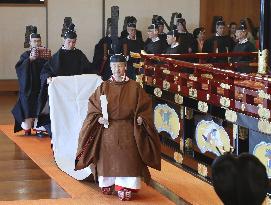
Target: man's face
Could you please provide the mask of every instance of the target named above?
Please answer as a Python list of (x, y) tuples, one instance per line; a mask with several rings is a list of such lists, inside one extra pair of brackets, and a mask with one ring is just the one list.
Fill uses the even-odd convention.
[(40, 47), (42, 42), (41, 43), (41, 39), (39, 38), (31, 38), (30, 41), (30, 47), (32, 48), (36, 47)]
[(76, 39), (73, 39), (67, 38), (65, 39), (64, 40), (64, 46), (66, 50), (73, 50), (75, 47), (76, 43)]
[(204, 29), (202, 32), (201, 30), (198, 36), (198, 39), (203, 40), (207, 39), (206, 38), (206, 32)]
[[(185, 30), (183, 24), (179, 22), (177, 22), (177, 30), (180, 32), (185, 32)], [(186, 24), (185, 22), (184, 24)]]
[(237, 40), (241, 40), (245, 38), (246, 38), (246, 32), (241, 30), (236, 30), (236, 34), (235, 32), (236, 38)]
[(118, 78), (122, 76), (124, 76), (126, 68), (126, 63), (124, 62), (111, 62), (110, 65), (113, 76), (113, 77)]
[(235, 34), (236, 30), (236, 25), (234, 24), (232, 24), (230, 28), (230, 32), (231, 34)]
[(153, 38), (157, 37), (158, 35), (158, 30), (156, 29), (148, 29), (147, 34), (148, 34), (148, 38), (152, 39)]
[(221, 25), (217, 26), (217, 27), (216, 31), (217, 29), (217, 34), (221, 36), (224, 36), (225, 28), (225, 26), (224, 25)]
[(176, 41), (176, 37), (174, 37), (171, 35), (167, 35), (167, 39), (166, 39), (168, 44), (171, 45)]
[(158, 27), (158, 31), (159, 33), (163, 33), (164, 29), (164, 25), (159, 25)]
[(136, 36), (136, 28), (132, 27), (127, 27), (127, 31), (130, 37), (130, 38), (134, 39)]

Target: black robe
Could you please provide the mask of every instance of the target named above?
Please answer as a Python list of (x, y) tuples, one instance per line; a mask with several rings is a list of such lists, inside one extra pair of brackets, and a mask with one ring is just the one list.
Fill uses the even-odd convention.
[(38, 115), (39, 113), (38, 126), (44, 125), (43, 126), (50, 124), (49, 114), (45, 115), (41, 114), (46, 103), (48, 98), (48, 89), (47, 78), (51, 77), (64, 76), (68, 76), (84, 74), (88, 74), (95, 73), (95, 70), (85, 55), (81, 50), (77, 49), (73, 50), (69, 50), (59, 49), (45, 65), (44, 65), (40, 75), (41, 81), (41, 90), (39, 95), (38, 104)]
[(168, 46), (165, 52), (165, 54), (184, 54), (185, 52), (184, 48), (179, 44), (179, 45), (173, 48), (170, 47), (172, 46)]
[[(224, 53), (231, 52), (233, 48), (233, 43), (231, 39), (229, 37), (225, 36), (213, 36), (205, 41), (203, 45), (202, 52), (205, 53), (216, 53), (216, 52), (220, 53)], [(224, 58), (213, 58), (207, 59), (207, 62), (225, 62), (225, 64), (228, 60), (228, 58), (226, 57)]]
[[(236, 45), (233, 50), (233, 52), (255, 52), (256, 50), (255, 46), (249, 41), (248, 41), (244, 43), (239, 44), (241, 43), (236, 44)], [(231, 58), (231, 62), (251, 62), (253, 59), (253, 57), (249, 56), (241, 56), (237, 57), (233, 57)], [(246, 73), (250, 73), (254, 70), (249, 67), (245, 66), (241, 66), (236, 69), (237, 72)]]
[[(112, 41), (111, 37), (107, 36), (105, 37), (103, 37), (95, 46), (94, 54), (93, 59), (93, 64), (98, 75), (100, 75), (104, 81), (108, 80), (111, 77), (112, 73), (110, 66), (110, 58), (114, 53), (112, 46)], [(117, 53), (119, 53), (120, 49), (120, 41), (118, 41), (116, 47)], [(106, 52), (106, 59), (104, 58), (105, 54)]]
[(135, 80), (136, 78), (136, 74), (137, 74), (134, 67), (133, 68), (133, 63), (139, 63), (140, 61), (140, 59), (136, 59), (131, 57), (130, 54), (130, 52), (139, 53), (144, 49), (144, 42), (140, 39), (132, 40), (127, 38), (123, 38), (121, 42), (121, 54), (122, 52), (125, 56), (129, 56), (129, 58), (127, 64), (127, 71), (126, 73), (129, 78)]
[(151, 54), (160, 54), (164, 53), (166, 48), (164, 43), (159, 38), (159, 40), (154, 42), (151, 40), (149, 40), (145, 46), (144, 51), (145, 49), (146, 53)]
[(37, 59), (31, 62), (29, 56), (31, 51), (25, 51), (20, 57), (20, 59), (15, 66), (19, 84), (19, 96), (16, 104), (12, 110), (12, 113), (15, 119), (14, 132), (22, 131), (21, 124), (25, 119), (30, 118), (37, 118), (37, 109), (38, 97), (40, 90), (40, 74), (43, 66), (47, 61), (43, 59)]
[(186, 53), (195, 53), (196, 51), (196, 47), (195, 40), (192, 34), (187, 32), (185, 33), (179, 33), (179, 36), (178, 41), (181, 46), (182, 44), (183, 49), (185, 52)]
[[(138, 30), (136, 30), (136, 38), (143, 41), (142, 34), (142, 32)], [(128, 34), (129, 35), (126, 29), (122, 31), (121, 34), (121, 38), (127, 38)]]

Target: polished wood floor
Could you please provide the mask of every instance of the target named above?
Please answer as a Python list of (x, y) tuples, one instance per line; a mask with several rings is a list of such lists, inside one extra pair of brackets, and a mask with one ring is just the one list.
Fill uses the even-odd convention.
[[(18, 146), (0, 131), (0, 201), (5, 201), (20, 200), (24, 199), (28, 200), (37, 199), (47, 199), (66, 198), (70, 196), (51, 178), (30, 159)], [(2, 93), (0, 96), (0, 124), (13, 124), (14, 121), (10, 111), (14, 105), (17, 99), (16, 94), (12, 93)]]

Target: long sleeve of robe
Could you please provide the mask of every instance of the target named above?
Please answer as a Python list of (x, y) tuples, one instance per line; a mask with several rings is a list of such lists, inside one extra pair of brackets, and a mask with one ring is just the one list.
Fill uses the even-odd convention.
[[(153, 122), (152, 103), (150, 98), (140, 86), (139, 84), (132, 80), (120, 83), (107, 81), (102, 84), (90, 98), (89, 103), (88, 113), (81, 130), (79, 138), (76, 162), (76, 169), (81, 169), (92, 164), (97, 165), (98, 176), (127, 177), (138, 177), (140, 176), (149, 177), (147, 166), (160, 170), (161, 166), (160, 141), (157, 133), (155, 130)], [(108, 102), (109, 124), (109, 128), (104, 128), (98, 123), (98, 119), (102, 116), (101, 112), (100, 97), (102, 94), (106, 94)], [(136, 120), (139, 115), (143, 120), (143, 125), (138, 125)]]

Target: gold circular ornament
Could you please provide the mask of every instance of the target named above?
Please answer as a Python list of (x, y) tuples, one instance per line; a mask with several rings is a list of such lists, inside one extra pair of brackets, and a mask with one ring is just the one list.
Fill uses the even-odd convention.
[(154, 95), (160, 98), (162, 95), (162, 90), (159, 88), (155, 88), (154, 91)]
[(164, 80), (163, 83), (163, 89), (168, 90), (170, 87), (170, 83), (168, 81)]
[(225, 116), (226, 120), (231, 122), (234, 123), (237, 121), (237, 116), (236, 112), (232, 110), (226, 109)]
[(271, 134), (271, 123), (265, 119), (260, 119), (258, 122), (258, 127), (259, 131), (260, 131), (267, 134)]
[(174, 152), (174, 160), (178, 163), (182, 164), (183, 160), (183, 158), (182, 154), (178, 152)]
[(175, 98), (174, 96), (175, 99), (175, 103), (179, 104), (183, 104), (183, 97), (179, 94), (175, 94)]
[(198, 104), (198, 109), (199, 111), (207, 113), (208, 111), (208, 104), (205, 102), (199, 101)]

